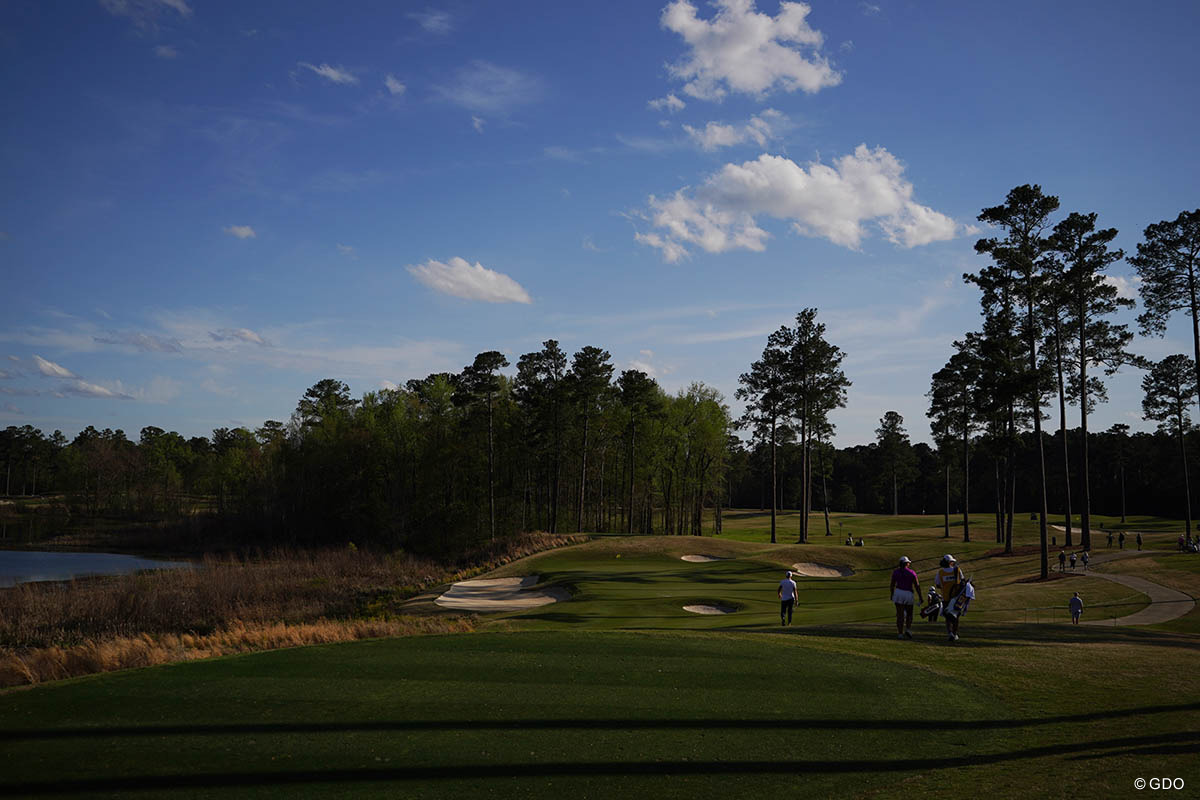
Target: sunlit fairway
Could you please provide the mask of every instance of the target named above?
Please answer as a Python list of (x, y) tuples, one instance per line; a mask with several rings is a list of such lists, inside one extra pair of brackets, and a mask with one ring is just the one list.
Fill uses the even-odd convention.
[[(964, 544), (958, 527), (943, 539), (941, 517), (835, 516), (829, 538), (814, 514), (811, 545), (795, 545), (795, 517), (781, 516), (779, 544), (763, 539), (765, 514), (745, 510), (725, 514), (725, 537), (604, 537), (509, 564), (494, 576), (539, 575), (544, 585), (568, 589), (572, 600), (523, 612), (481, 617), (479, 634), (415, 637), (306, 648), (98, 676), (0, 694), (0, 793), (40, 796), (144, 796), (632, 797), (756, 797), (783, 791), (811, 797), (985, 792), (994, 797), (1103, 797), (1135, 793), (1134, 778), (1177, 777), (1200, 787), (1200, 696), (1195, 689), (1200, 612), (1148, 628), (1066, 625), (1066, 599), (1079, 590), (1089, 620), (1112, 620), (1146, 607), (1147, 596), (1116, 583), (1075, 573), (1039, 583), (1036, 521), (1018, 518), (1014, 555), (1003, 556), (985, 514), (972, 518), (973, 542)], [(896, 641), (887, 578), (899, 554), (909, 554), (927, 586), (938, 556), (952, 552), (980, 590), (956, 644), (946, 643), (942, 626), (917, 621), (914, 641)], [(1096, 569), (1145, 577), (1196, 596), (1200, 593), (1200, 557), (1173, 553), (1175, 529), (1171, 521), (1130, 521), (1130, 529), (1147, 531), (1144, 553), (1097, 565)], [(800, 604), (792, 627), (780, 627), (775, 587), (783, 571), (798, 562), (849, 566), (847, 578), (800, 578)], [(737, 609), (720, 617), (688, 614), (682, 605), (712, 602)], [(411, 613), (443, 613), (426, 597), (409, 603)], [(862, 548), (842, 544), (847, 533), (865, 539)], [(697, 563), (680, 559), (691, 553), (719, 558)], [(1098, 531), (1094, 554), (1108, 551)]]

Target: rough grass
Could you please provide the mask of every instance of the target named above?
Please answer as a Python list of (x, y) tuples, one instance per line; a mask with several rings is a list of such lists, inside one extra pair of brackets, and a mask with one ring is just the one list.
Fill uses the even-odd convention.
[(412, 621), (398, 620), (400, 603), (429, 587), (471, 576), (545, 549), (575, 542), (579, 538), (530, 534), (484, 548), (451, 565), (400, 554), (382, 554), (349, 549), (322, 551), (277, 551), (260, 558), (211, 557), (195, 568), (62, 582), (28, 583), (0, 591), (0, 687), (115, 669), (252, 649), (363, 638), (370, 629), (394, 636), (413, 628)]

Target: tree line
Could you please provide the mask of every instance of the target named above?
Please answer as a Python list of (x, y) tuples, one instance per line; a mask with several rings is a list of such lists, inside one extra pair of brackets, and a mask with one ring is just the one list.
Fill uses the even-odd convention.
[(345, 382), (326, 378), (305, 391), (289, 421), (268, 420), (259, 428), (219, 428), (209, 437), (185, 437), (147, 426), (135, 442), (119, 430), (86, 428), (69, 444), (59, 431), (48, 437), (30, 426), (6, 429), (0, 437), (6, 494), (64, 491), (80, 513), (159, 518), (191, 513), (201, 500), (220, 516), (260, 539), (313, 544), (355, 542), (427, 552), (453, 550), (523, 531), (700, 534), (706, 523), (720, 525), (730, 424), (728, 409), (716, 389), (697, 383), (671, 396), (643, 371), (627, 370), (616, 375), (608, 352), (589, 345), (570, 357), (551, 339), (538, 351), (520, 356), (513, 377), (499, 373), (510, 362), (497, 350), (481, 353), (459, 373), (440, 373), (354, 398)]
[[(1019, 481), (1032, 479), (1032, 493), (1023, 495), (1039, 518), (1042, 577), (1049, 571), (1047, 521), (1053, 493), (1066, 522), (1065, 544), (1073, 547), (1072, 510), (1080, 518), (1079, 547), (1091, 549), (1092, 460), (1089, 414), (1107, 397), (1103, 379), (1126, 365), (1145, 369), (1143, 417), (1159, 422), (1159, 433), (1178, 442), (1179, 458), (1169, 460), (1182, 475), (1181, 504), (1189, 536), (1191, 519), (1186, 443), (1191, 425), (1187, 410), (1196, 398), (1200, 372), (1200, 330), (1198, 326), (1196, 270), (1200, 263), (1200, 209), (1147, 227), (1130, 263), (1137, 269), (1144, 311), (1137, 319), (1143, 334), (1163, 336), (1171, 314), (1182, 309), (1191, 316), (1196, 360), (1179, 353), (1155, 363), (1128, 350), (1134, 332), (1111, 319), (1118, 310), (1135, 307), (1106, 271), (1126, 255), (1112, 246), (1118, 230), (1097, 227), (1098, 214), (1072, 212), (1054, 223), (1060, 202), (1034, 184), (1011, 189), (1002, 205), (983, 209), (977, 218), (992, 227), (998, 235), (978, 240), (974, 249), (989, 262), (963, 278), (980, 289), (982, 326), (954, 343), (954, 354), (931, 378), (929, 417), (934, 438), (947, 478), (947, 507), (950, 502), (950, 469), (957, 467), (960, 486), (963, 538), (970, 541), (971, 465), (980, 460), (990, 463), (997, 540), (1010, 552)], [(1059, 449), (1047, 450), (1043, 422), (1050, 419), (1043, 409), (1057, 405)], [(1068, 434), (1067, 404), (1078, 408), (1079, 423), (1075, 449)], [(1049, 479), (1054, 461), (1062, 464), (1057, 491)]]

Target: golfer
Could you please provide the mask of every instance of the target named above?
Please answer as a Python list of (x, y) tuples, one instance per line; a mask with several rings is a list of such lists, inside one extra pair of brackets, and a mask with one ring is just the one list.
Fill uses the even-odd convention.
[(1069, 608), (1073, 624), (1078, 624), (1083, 610), (1083, 602), (1078, 592), (1075, 592), (1073, 596), (1069, 601)]
[(911, 560), (906, 556), (902, 556), (899, 561), (899, 566), (892, 572), (890, 588), (892, 600), (896, 609), (896, 622), (899, 639), (912, 639), (911, 629), (915, 600), (920, 594), (919, 578), (910, 566)]
[(781, 625), (790, 625), (792, 620), (793, 611), (797, 596), (797, 586), (795, 582), (792, 578), (792, 573), (787, 571), (784, 578), (780, 583), (778, 592), (781, 603), (780, 609), (781, 621)]
[[(942, 557), (939, 568), (935, 575), (934, 584), (941, 591), (944, 604), (948, 606), (950, 600), (954, 595), (959, 585), (965, 580), (961, 571), (957, 566), (956, 560), (951, 554), (947, 554)], [(949, 641), (958, 641), (959, 620), (957, 616), (945, 616), (948, 637)]]

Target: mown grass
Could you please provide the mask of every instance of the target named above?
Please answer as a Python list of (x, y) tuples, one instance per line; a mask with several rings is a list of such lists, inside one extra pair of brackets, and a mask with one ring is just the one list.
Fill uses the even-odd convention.
[[(608, 537), (510, 562), (492, 575), (532, 575), (572, 591), (571, 602), (475, 620), (476, 632), (306, 648), (126, 672), (0, 694), (0, 750), (13, 769), (0, 773), (0, 794), (333, 797), (754, 797), (788, 791), (814, 797), (984, 794), (992, 798), (1126, 796), (1136, 777), (1171, 776), (1200, 787), (1200, 698), (1192, 687), (1200, 636), (1170, 630), (1025, 623), (1025, 608), (1064, 608), (1072, 590), (1086, 595), (1089, 619), (1130, 614), (1146, 599), (1116, 584), (1075, 574), (1040, 582), (1035, 523), (1018, 520), (1014, 555), (1004, 556), (986, 534), (970, 544), (941, 538), (940, 525), (859, 519), (867, 546), (770, 544), (706, 537)], [(950, 550), (981, 590), (956, 643), (946, 642), (940, 625), (918, 625), (915, 641), (895, 641), (887, 576), (900, 553), (911, 556), (926, 583), (939, 554)], [(856, 574), (845, 578), (803, 578), (795, 625), (780, 628), (775, 587), (784, 568), (800, 561), (850, 565)], [(1103, 569), (1165, 569), (1192, 581), (1192, 562), (1156, 551), (1104, 564)], [(739, 610), (722, 618), (689, 615), (680, 606), (700, 600), (727, 602)], [(443, 620), (428, 599), (414, 599), (398, 610)], [(680, 561), (689, 552), (726, 558), (702, 564)]]

